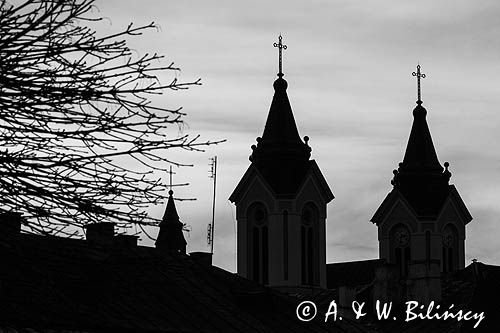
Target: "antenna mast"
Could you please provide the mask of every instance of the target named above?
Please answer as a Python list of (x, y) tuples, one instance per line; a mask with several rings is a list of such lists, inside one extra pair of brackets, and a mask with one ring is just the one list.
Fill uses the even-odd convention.
[(213, 196), (212, 215), (212, 219), (211, 224), (208, 225), (207, 234), (207, 242), (211, 247), (211, 253), (213, 256), (214, 250), (214, 229), (215, 215), (216, 193), (216, 187), (217, 165), (217, 156), (213, 156), (215, 157), (210, 158), (210, 164), (209, 162), (210, 169), (209, 173), (209, 178), (213, 179)]

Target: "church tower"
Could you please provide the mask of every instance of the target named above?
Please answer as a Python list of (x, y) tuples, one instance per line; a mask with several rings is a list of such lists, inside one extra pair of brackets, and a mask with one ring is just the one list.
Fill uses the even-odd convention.
[(444, 162), (444, 169), (438, 160), (426, 119), (427, 111), (422, 105), (420, 90), (420, 79), (426, 76), (420, 72), (420, 66), (417, 66), (417, 72), (412, 75), (417, 77), (418, 89), (417, 105), (413, 111), (414, 118), (403, 162), (399, 163), (399, 168), (393, 171), (392, 190), (383, 201), (371, 220), (378, 228), (379, 251), (380, 257), (388, 262), (399, 266), (401, 276), (411, 279), (434, 279), (437, 284), (440, 274), (464, 268), (465, 262), (465, 226), (472, 220), (471, 216), (454, 185), (448, 184), (451, 176), (448, 162)]
[(162, 221), (159, 226), (159, 233), (155, 245), (158, 250), (172, 254), (186, 254), (186, 241), (183, 234), (183, 224), (180, 220), (175, 206), (172, 189), (170, 190), (166, 208)]
[(311, 149), (308, 144), (309, 137), (300, 138), (286, 91), (288, 84), (283, 78), (282, 67), (282, 50), (286, 48), (280, 35), (279, 42), (273, 45), (279, 49), (279, 69), (278, 78), (274, 83), (274, 95), (270, 108), (262, 137), (257, 137), (257, 145), (252, 145), (251, 164), (228, 200), (236, 204), (237, 234), (237, 270), (239, 275), (266, 285), (277, 286), (298, 286), (302, 285), (326, 287), (326, 251), (325, 228), (327, 205), (334, 197), (315, 161), (310, 159)]

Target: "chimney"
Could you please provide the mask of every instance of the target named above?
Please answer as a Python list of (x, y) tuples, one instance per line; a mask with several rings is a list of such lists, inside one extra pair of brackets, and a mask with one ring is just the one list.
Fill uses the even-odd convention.
[(10, 211), (0, 213), (0, 238), (5, 239), (20, 234), (21, 226), (21, 213), (14, 212)]
[(85, 226), (86, 230), (86, 239), (89, 243), (93, 245), (102, 246), (106, 247), (112, 245), (114, 236), (114, 231), (115, 223), (103, 222), (97, 223), (89, 224)]
[(137, 241), (139, 237), (134, 235), (133, 235), (120, 234), (115, 237), (114, 238), (114, 245), (120, 248), (132, 248), (137, 247)]
[(189, 255), (194, 261), (201, 265), (208, 266), (212, 266), (212, 253), (208, 252), (191, 252)]

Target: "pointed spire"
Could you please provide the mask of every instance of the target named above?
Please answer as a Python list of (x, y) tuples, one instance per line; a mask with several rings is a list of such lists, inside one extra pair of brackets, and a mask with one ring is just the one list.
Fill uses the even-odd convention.
[(438, 160), (428, 125), (426, 121), (426, 117), (427, 111), (422, 105), (418, 104), (413, 111), (413, 115), (414, 119), (403, 161), (401, 167), (409, 171), (431, 171), (442, 172), (443, 168)]
[(162, 223), (164, 222), (167, 223), (171, 222), (175, 223), (179, 223), (181, 224), (176, 208), (173, 196), (173, 191), (169, 189), (169, 197), (167, 203), (166, 209), (163, 216)]
[(169, 196), (166, 208), (160, 227), (159, 233), (155, 244), (157, 249), (172, 253), (186, 253), (186, 241), (183, 234), (183, 225), (179, 218), (175, 205), (173, 195), (173, 191), (169, 189)]
[(288, 84), (283, 78), (284, 75), (282, 71), (282, 50), (287, 50), (287, 45), (282, 44), (282, 37), (280, 33), (278, 43), (272, 44), (279, 49), (279, 67), (278, 78), (273, 85), (275, 92), (271, 105), (262, 138), (263, 143), (269, 142), (278, 143), (285, 145), (298, 144), (302, 143), (299, 135), (288, 97), (286, 91)]
[(283, 78), (278, 78), (273, 84), (275, 92), (273, 97), (262, 137), (262, 142), (271, 142), (289, 145), (290, 144), (300, 144), (301, 141), (293, 114), (289, 100), (286, 91), (287, 83)]
[(279, 70), (278, 77), (273, 85), (275, 91), (268, 115), (264, 130), (262, 137), (257, 138), (257, 146), (252, 146), (253, 151), (250, 161), (256, 161), (265, 155), (273, 158), (282, 153), (288, 156), (294, 155), (303, 160), (308, 160), (310, 156), (310, 149), (306, 142), (302, 141), (299, 135), (296, 124), (286, 90), (288, 86), (287, 82), (283, 79), (282, 66), (282, 50), (288, 47), (282, 44), (282, 37), (280, 34), (279, 41), (273, 45), (279, 49)]
[(279, 71), (278, 76), (273, 85), (275, 91), (270, 108), (262, 137), (257, 137), (257, 145), (252, 145), (252, 153), (249, 160), (255, 165), (276, 193), (280, 195), (293, 195), (299, 186), (306, 171), (311, 152), (311, 149), (308, 144), (309, 137), (300, 138), (289, 100), (286, 91), (288, 86), (287, 81), (283, 79), (282, 66), (282, 49), (286, 49), (286, 45), (282, 45), (282, 38), (280, 34), (279, 41), (273, 45), (279, 49)]
[(256, 138), (257, 144), (252, 146), (253, 151), (250, 160), (254, 162), (268, 158), (275, 159), (280, 156), (295, 157), (303, 161), (309, 160), (311, 149), (307, 143), (308, 138), (303, 140), (300, 138), (292, 110), (286, 91), (287, 83), (283, 78), (278, 78), (274, 83), (274, 89), (275, 91), (266, 122), (262, 137)]
[(451, 174), (448, 169), (449, 163), (445, 163), (446, 171), (441, 165), (437, 156), (426, 119), (427, 111), (422, 105), (420, 89), (420, 79), (426, 76), (420, 72), (420, 65), (417, 65), (417, 72), (413, 72), (412, 75), (417, 77), (417, 105), (413, 111), (413, 115), (414, 119), (404, 157), (403, 162), (399, 163), (399, 169), (393, 171), (394, 177), (391, 182), (395, 188), (398, 188), (419, 215), (428, 216), (433, 216), (439, 211), (449, 191), (449, 181)]
[(420, 86), (420, 78), (425, 78), (425, 74), (420, 73), (420, 65), (417, 65), (417, 72), (413, 72), (412, 75), (417, 77), (417, 86), (418, 94), (417, 105), (413, 111), (414, 120), (403, 161), (400, 167), (405, 170), (412, 171), (442, 172), (443, 168), (440, 164), (438, 160), (426, 119), (427, 111), (422, 105)]

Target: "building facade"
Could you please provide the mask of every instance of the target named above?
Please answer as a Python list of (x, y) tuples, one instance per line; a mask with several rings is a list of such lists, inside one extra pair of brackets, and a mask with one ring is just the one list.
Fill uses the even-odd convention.
[(310, 159), (311, 151), (308, 137), (300, 138), (286, 91), (288, 84), (283, 78), (280, 65), (280, 72), (274, 84), (274, 95), (262, 137), (257, 137), (257, 145), (252, 145), (251, 164), (231, 195), (229, 199), (236, 204), (237, 234), (237, 270), (239, 275), (266, 285), (275, 286), (317, 286), (326, 287), (326, 221), (327, 205), (334, 197), (316, 162)]

